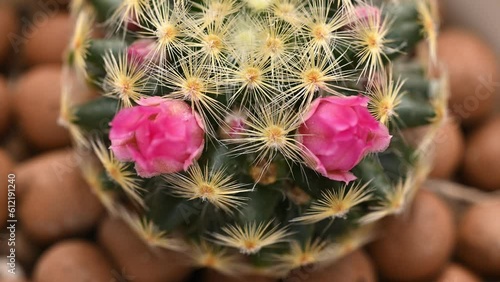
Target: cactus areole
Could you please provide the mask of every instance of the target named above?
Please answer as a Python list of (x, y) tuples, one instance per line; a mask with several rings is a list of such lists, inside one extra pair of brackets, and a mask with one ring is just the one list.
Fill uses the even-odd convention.
[[(434, 2), (430, 0), (387, 1), (319, 0), (201, 0), (175, 1), (153, 0), (86, 0), (72, 2), (71, 10), (75, 20), (74, 36), (68, 49), (60, 120), (69, 130), (84, 160), (81, 166), (84, 177), (109, 212), (124, 219), (148, 245), (154, 248), (164, 248), (187, 253), (194, 268), (208, 267), (232, 276), (244, 273), (284, 277), (294, 269), (313, 264), (329, 264), (372, 239), (379, 219), (403, 211), (428, 174), (428, 142), (446, 114), (446, 89), (442, 79), (429, 79), (423, 66), (411, 56), (415, 47), (421, 41), (435, 49), (438, 20)], [(431, 128), (418, 146), (410, 146), (402, 137), (401, 131), (425, 125)], [(94, 88), (101, 96), (86, 97), (87, 88)]]

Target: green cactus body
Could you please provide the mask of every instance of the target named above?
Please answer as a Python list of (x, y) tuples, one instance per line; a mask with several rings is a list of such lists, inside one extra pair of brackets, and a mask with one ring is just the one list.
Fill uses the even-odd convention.
[[(76, 149), (88, 153), (82, 170), (91, 187), (111, 213), (124, 218), (151, 247), (172, 249), (190, 254), (193, 266), (213, 268), (226, 274), (253, 273), (272, 276), (286, 276), (291, 270), (310, 264), (328, 264), (372, 239), (376, 233), (377, 223), (382, 217), (402, 212), (426, 176), (430, 139), (446, 113), (446, 84), (441, 80), (427, 78), (426, 72), (411, 55), (417, 43), (424, 40), (434, 47), (437, 25), (432, 1), (419, 0), (373, 6), (358, 1), (342, 0), (271, 0), (267, 1), (247, 0), (166, 1), (160, 0), (80, 0), (72, 8), (76, 21), (75, 35), (69, 48), (61, 113), (61, 119), (74, 137)], [(203, 151), (184, 170), (140, 177), (133, 160), (121, 161), (110, 148), (110, 123), (120, 111), (138, 106), (138, 102), (147, 97), (161, 97), (168, 100), (185, 101), (197, 116), (204, 131)], [(319, 171), (307, 153), (300, 131), (315, 100), (329, 97), (367, 97), (370, 115), (388, 129), (392, 137), (389, 147), (381, 152), (367, 153), (350, 172), (356, 180), (340, 181)], [(402, 137), (401, 130), (426, 125), (430, 128), (419, 147), (410, 147)], [(103, 97), (89, 99), (80, 95), (86, 87), (96, 89)], [(241, 124), (236, 133), (231, 126), (236, 119)]]

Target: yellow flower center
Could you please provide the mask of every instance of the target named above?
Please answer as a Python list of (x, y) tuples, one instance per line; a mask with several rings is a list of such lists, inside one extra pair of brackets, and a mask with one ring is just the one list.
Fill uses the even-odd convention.
[(199, 188), (199, 193), (203, 199), (206, 199), (212, 196), (215, 192), (215, 188), (212, 186), (208, 184), (204, 183), (205, 184), (201, 184)]
[(282, 147), (286, 142), (286, 131), (282, 128), (278, 126), (274, 125), (273, 125), (265, 129), (264, 134), (268, 144), (273, 147)]
[(121, 82), (121, 87), (120, 85), (121, 90), (122, 91), (120, 91), (122, 95), (128, 96), (129, 90), (130, 92), (131, 84), (131, 83), (129, 79), (125, 78), (123, 78)]
[(254, 86), (260, 82), (261, 80), (261, 71), (257, 68), (253, 67), (249, 67), (244, 70), (243, 75), (245, 79), (247, 84), (250, 86)]
[(370, 50), (379, 50), (381, 45), (381, 42), (380, 37), (377, 33), (373, 32), (373, 33), (367, 35), (366, 42), (366, 44)]
[(266, 40), (265, 44), (265, 48), (273, 55), (280, 54), (283, 49), (283, 42), (278, 38), (274, 37), (270, 37)]
[(160, 40), (164, 43), (169, 43), (175, 40), (179, 33), (178, 29), (173, 25), (171, 24), (166, 24), (166, 25), (159, 29), (156, 34), (158, 39)]
[(328, 39), (329, 37), (329, 32), (328, 28), (326, 24), (317, 24), (312, 27), (311, 31), (313, 38), (317, 41), (324, 41)]
[(243, 245), (246, 254), (247, 253), (252, 254), (257, 252), (260, 248), (257, 242), (253, 240), (248, 240), (244, 242)]
[(324, 77), (321, 71), (317, 68), (313, 68), (308, 70), (304, 73), (304, 81), (308, 84), (318, 84), (318, 83), (322, 82), (323, 77)]
[(191, 78), (187, 79), (185, 83), (183, 88), (185, 96), (192, 100), (197, 100), (201, 98), (202, 98), (204, 89), (204, 83), (198, 78), (193, 77), (195, 78)]
[(209, 34), (205, 37), (204, 42), (204, 44), (206, 49), (213, 54), (217, 54), (221, 52), (223, 48), (223, 42), (221, 38), (215, 34)]

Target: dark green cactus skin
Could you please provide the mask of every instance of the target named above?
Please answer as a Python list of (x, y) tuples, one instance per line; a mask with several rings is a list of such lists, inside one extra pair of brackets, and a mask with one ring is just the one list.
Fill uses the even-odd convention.
[[(274, 181), (267, 185), (256, 183), (251, 171), (255, 155), (233, 156), (229, 153), (234, 147), (211, 140), (206, 141), (205, 150), (199, 162), (202, 167), (206, 165), (212, 169), (223, 167), (239, 182), (255, 188), (241, 196), (248, 198), (245, 205), (232, 215), (222, 212), (208, 202), (199, 199), (189, 200), (173, 196), (169, 191), (168, 183), (161, 177), (140, 180), (145, 208), (136, 208), (139, 214), (152, 222), (162, 231), (168, 233), (180, 232), (190, 241), (199, 241), (214, 233), (220, 233), (222, 227), (235, 223), (241, 225), (251, 222), (267, 222), (273, 220), (274, 224), (287, 227), (291, 233), (290, 238), (304, 246), (308, 241), (320, 240), (332, 243), (360, 227), (359, 221), (378, 203), (384, 200), (384, 196), (401, 182), (405, 180), (418, 163), (418, 152), (407, 144), (399, 134), (401, 130), (430, 124), (436, 116), (435, 107), (432, 102), (431, 83), (422, 69), (407, 63), (416, 46), (423, 38), (418, 18), (418, 12), (415, 3), (410, 2), (403, 4), (385, 5), (383, 15), (392, 19), (388, 36), (388, 47), (399, 51), (389, 54), (385, 59), (387, 64), (393, 64), (395, 76), (405, 81), (402, 89), (405, 93), (396, 109), (397, 117), (388, 125), (393, 137), (390, 148), (386, 152), (367, 156), (352, 171), (358, 178), (357, 182), (368, 185), (373, 190), (371, 199), (355, 207), (344, 217), (333, 220), (324, 220), (314, 224), (302, 224), (288, 223), (293, 219), (303, 214), (322, 194), (325, 189), (339, 189), (343, 183), (331, 180), (302, 165), (287, 162), (279, 154), (271, 163), (277, 167)], [(97, 136), (108, 145), (109, 122), (113, 119), (119, 107), (118, 101), (112, 98), (103, 97), (75, 107), (73, 122), (87, 134)], [(125, 51), (128, 44), (136, 38), (136, 34), (117, 31), (111, 38), (91, 40), (86, 69), (94, 87), (101, 91), (99, 83), (106, 74), (103, 64), (103, 58), (106, 53), (118, 54)], [(253, 265), (259, 267), (272, 266), (271, 256), (289, 251), (289, 243), (281, 243), (272, 248), (262, 250), (257, 254), (249, 256)], [(96, 11), (98, 21), (105, 22), (121, 2), (117, 0), (88, 0)], [(360, 64), (356, 52), (346, 45), (344, 50), (336, 50), (343, 55), (343, 71), (356, 71), (355, 67)], [(298, 187), (308, 200), (304, 202), (296, 202), (288, 196), (287, 192)], [(152, 76), (151, 82), (154, 86), (151, 96), (160, 95), (169, 90), (157, 85)], [(120, 187), (104, 177), (105, 186), (120, 193)], [(356, 84), (353, 91), (343, 92), (349, 95), (357, 94), (362, 87)], [(128, 206), (125, 193), (121, 200)], [(227, 104), (226, 98), (222, 97), (223, 103)], [(71, 66), (71, 54), (68, 59)]]

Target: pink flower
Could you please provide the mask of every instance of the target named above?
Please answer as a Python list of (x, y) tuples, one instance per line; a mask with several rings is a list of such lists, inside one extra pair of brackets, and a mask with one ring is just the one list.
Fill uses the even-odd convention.
[(182, 101), (164, 99), (156, 97), (142, 99), (137, 106), (120, 110), (111, 122), (111, 128), (109, 136), (111, 143), (111, 148), (118, 160), (123, 161), (134, 161), (137, 173), (142, 177), (150, 177), (164, 173), (173, 173), (185, 170), (201, 155), (204, 147), (204, 128), (197, 113), (192, 110), (189, 105)]
[(368, 23), (374, 24), (378, 26), (381, 24), (382, 16), (381, 10), (378, 7), (365, 4), (356, 6), (352, 12), (352, 16), (351, 19), (350, 24), (349, 24), (351, 28), (355, 28), (358, 24), (363, 23), (366, 25)]
[(304, 122), (299, 128), (299, 136), (298, 140), (306, 149), (305, 157), (311, 167), (323, 175), (333, 180), (349, 182), (357, 178), (349, 171), (359, 163), (367, 153), (384, 151), (389, 145), (391, 137), (386, 126), (377, 121), (367, 110), (368, 98), (361, 96), (333, 97), (319, 98), (313, 102), (309, 111), (305, 117)]
[(154, 52), (155, 48), (155, 44), (154, 40), (148, 39), (142, 39), (134, 42), (128, 47), (127, 52), (128, 61), (132, 61), (140, 65), (147, 62), (151, 61), (157, 63), (159, 60), (158, 56), (155, 56)]
[(378, 20), (381, 16), (381, 12), (379, 8), (374, 6), (366, 5), (359, 5), (361, 6), (356, 6), (354, 10), (354, 13), (358, 21), (365, 21), (370, 19), (379, 21)]
[(220, 134), (221, 138), (226, 139), (236, 139), (241, 137), (241, 133), (245, 131), (246, 127), (247, 114), (245, 110), (241, 109), (235, 109), (224, 118), (224, 123), (221, 127)]

